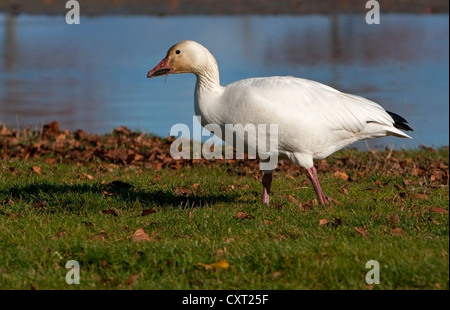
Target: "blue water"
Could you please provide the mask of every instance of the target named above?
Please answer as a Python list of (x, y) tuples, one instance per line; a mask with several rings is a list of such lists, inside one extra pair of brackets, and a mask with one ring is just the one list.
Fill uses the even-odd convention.
[[(19, 128), (29, 126), (33, 129), (53, 120), (59, 121), (61, 129), (75, 130), (80, 128), (89, 132), (106, 133), (121, 125), (166, 137), (175, 123), (186, 123), (192, 128), (194, 75), (171, 75), (166, 78), (146, 79), (146, 73), (164, 57), (168, 48), (178, 41), (189, 39), (197, 41), (206, 46), (218, 60), (222, 85), (248, 77), (279, 75), (291, 75), (315, 80), (344, 91), (364, 96), (405, 117), (415, 130), (412, 134), (414, 140), (387, 138), (371, 140), (369, 147), (382, 147), (387, 146), (413, 148), (419, 145), (438, 146), (449, 145), (449, 15), (413, 15), (383, 14), (380, 25), (366, 25), (364, 15), (245, 16), (183, 17), (125, 16), (81, 17), (81, 25), (67, 25), (63, 16), (42, 16), (20, 15), (15, 17), (0, 13), (0, 122)], [(366, 147), (364, 142), (358, 146)]]

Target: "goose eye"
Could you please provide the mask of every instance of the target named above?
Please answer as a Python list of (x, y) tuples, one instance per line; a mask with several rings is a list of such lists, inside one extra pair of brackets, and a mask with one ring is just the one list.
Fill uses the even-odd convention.
[(180, 50), (175, 50), (177, 51), (174, 53), (179, 54), (182, 52)]

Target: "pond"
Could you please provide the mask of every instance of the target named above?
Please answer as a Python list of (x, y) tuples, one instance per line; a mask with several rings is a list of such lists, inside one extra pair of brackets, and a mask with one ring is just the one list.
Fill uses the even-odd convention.
[(0, 122), (16, 128), (30, 127), (36, 129), (53, 120), (58, 121), (61, 129), (81, 129), (93, 133), (107, 133), (120, 125), (161, 136), (168, 136), (172, 125), (183, 122), (192, 128), (194, 79), (194, 75), (171, 75), (166, 78), (146, 79), (146, 73), (164, 57), (169, 47), (179, 41), (187, 39), (198, 41), (209, 49), (218, 61), (222, 86), (240, 79), (259, 76), (290, 75), (315, 80), (343, 91), (366, 97), (379, 103), (384, 107), (405, 117), (414, 129), (413, 140), (384, 138), (358, 143), (358, 147), (375, 147), (414, 148), (419, 145), (438, 146), (449, 145), (449, 15), (383, 14), (379, 25), (365, 24), (365, 16), (356, 14), (279, 16), (106, 16), (92, 17), (82, 16), (80, 25), (66, 25), (64, 16), (0, 14)]

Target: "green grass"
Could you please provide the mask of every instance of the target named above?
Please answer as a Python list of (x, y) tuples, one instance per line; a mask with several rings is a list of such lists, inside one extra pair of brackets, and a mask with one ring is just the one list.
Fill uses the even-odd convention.
[[(206, 166), (185, 166), (177, 171), (169, 168), (153, 170), (144, 166), (125, 166), (103, 163), (78, 164), (69, 162), (50, 165), (39, 159), (25, 160), (9, 159), (2, 162), (0, 170), (0, 289), (171, 289), (449, 289), (449, 184), (432, 184), (428, 177), (419, 177), (412, 174), (402, 175), (374, 169), (361, 176), (348, 163), (341, 168), (355, 181), (342, 180), (329, 172), (318, 172), (325, 193), (340, 202), (327, 206), (317, 206), (312, 201), (316, 196), (304, 173), (277, 172), (274, 177), (270, 208), (260, 202), (261, 186), (259, 173), (235, 173), (234, 168), (225, 164)], [(417, 150), (402, 155), (418, 161), (441, 162), (448, 167), (448, 147), (437, 151)], [(367, 286), (365, 280), (368, 260), (377, 260), (380, 265), (380, 285)], [(67, 285), (65, 263), (76, 259), (80, 264), (80, 285)], [(151, 241), (135, 243), (131, 237), (138, 228), (144, 228)], [(206, 269), (198, 263), (211, 264), (222, 260), (229, 262), (229, 268)], [(353, 152), (361, 161), (370, 162), (374, 155), (369, 152)], [(331, 165), (339, 164), (341, 151), (326, 161)], [(253, 215), (254, 219), (237, 219), (239, 210)], [(132, 186), (112, 186), (110, 182), (118, 180)], [(143, 216), (141, 210), (155, 208), (155, 213)], [(40, 175), (32, 170), (33, 165), (42, 168)], [(106, 238), (92, 238), (103, 231)], [(116, 214), (103, 214), (103, 210), (114, 210)], [(366, 236), (354, 227), (367, 229)], [(318, 225), (323, 218), (330, 222), (325, 225)]]

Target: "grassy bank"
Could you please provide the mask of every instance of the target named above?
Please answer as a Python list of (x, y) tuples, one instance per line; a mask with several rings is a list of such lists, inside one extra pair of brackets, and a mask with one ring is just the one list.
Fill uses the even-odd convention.
[[(341, 151), (318, 163), (319, 176), (326, 194), (333, 198), (332, 207), (316, 205), (314, 192), (302, 169), (283, 163), (275, 173), (270, 208), (260, 203), (261, 174), (255, 161), (175, 161), (167, 156), (170, 141), (131, 132), (122, 127), (110, 135), (100, 136), (63, 132), (53, 124), (38, 132), (18, 132), (2, 127), (0, 137), (1, 163), (0, 172), (0, 289), (449, 289), (449, 232), (448, 147), (437, 149), (429, 148), (407, 151), (362, 152), (354, 150)], [(380, 285), (366, 285), (366, 263), (371, 259), (380, 263)], [(65, 266), (70, 259), (80, 263), (80, 285), (69, 285), (65, 282), (67, 270)]]

